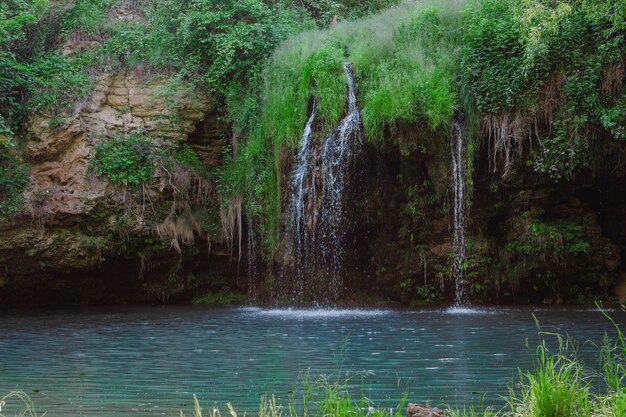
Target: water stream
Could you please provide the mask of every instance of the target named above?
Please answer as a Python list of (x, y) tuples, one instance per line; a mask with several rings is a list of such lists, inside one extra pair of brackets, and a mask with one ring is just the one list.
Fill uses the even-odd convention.
[[(307, 286), (312, 275), (325, 276), (324, 290), (326, 301), (336, 298), (341, 292), (341, 278), (344, 254), (346, 189), (349, 185), (353, 159), (362, 144), (361, 117), (356, 98), (357, 92), (353, 73), (349, 65), (343, 64), (347, 82), (347, 105), (346, 114), (335, 129), (325, 137), (321, 144), (313, 144), (313, 125), (316, 115), (316, 107), (314, 101), (310, 116), (305, 126), (291, 178), (292, 196), (290, 207), (292, 215), (291, 231), (294, 244), (293, 257), (297, 297), (309, 296)], [(319, 199), (317, 193), (318, 182), (322, 192)]]
[(291, 207), (293, 219), (294, 255), (294, 259), (297, 288), (297, 296), (302, 297), (304, 292), (304, 285), (306, 268), (308, 263), (307, 256), (309, 252), (310, 244), (308, 206), (310, 206), (309, 201), (315, 201), (315, 182), (311, 175), (309, 164), (311, 149), (312, 125), (315, 119), (316, 113), (316, 104), (314, 100), (309, 120), (308, 118), (300, 144), (297, 157), (292, 176), (292, 185), (293, 193)]
[(469, 303), (468, 292), (468, 283), (465, 271), (466, 255), (467, 200), (465, 183), (466, 179), (467, 164), (466, 157), (466, 136), (465, 129), (462, 123), (455, 118), (452, 122), (450, 136), (450, 141), (452, 168), (453, 206), (453, 251), (454, 255), (452, 271), (453, 277), (455, 281), (455, 305), (460, 306), (465, 305)]
[(339, 294), (341, 290), (340, 276), (343, 264), (345, 237), (345, 206), (346, 192), (353, 158), (362, 142), (361, 121), (360, 111), (357, 105), (356, 96), (356, 87), (353, 74), (349, 65), (344, 64), (348, 87), (347, 102), (348, 106), (346, 115), (340, 122), (337, 128), (327, 137), (322, 156), (322, 168), (324, 189), (322, 203), (322, 216), (321, 221), (324, 234), (322, 248), (322, 254), (325, 263), (330, 273), (329, 292), (333, 294)]

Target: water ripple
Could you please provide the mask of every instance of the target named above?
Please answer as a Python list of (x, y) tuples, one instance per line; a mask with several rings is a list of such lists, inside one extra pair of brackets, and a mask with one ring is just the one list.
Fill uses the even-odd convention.
[[(356, 396), (361, 392), (361, 375), (368, 370), (364, 381), (367, 397), (376, 401), (378, 406), (393, 407), (407, 390), (410, 401), (473, 406), (484, 404), (502, 405), (500, 396), (521, 369), (532, 368), (535, 350), (526, 346), (526, 339), (532, 347), (538, 333), (530, 309), (480, 310), (480, 314), (452, 314), (446, 310), (291, 309), (174, 307), (124, 307), (49, 311), (0, 312), (0, 394), (19, 389), (29, 393), (42, 413), (49, 417), (118, 417), (122, 416), (145, 417), (159, 415), (178, 416), (180, 408), (191, 414), (192, 394), (196, 394), (204, 406), (216, 403), (226, 416), (225, 402), (232, 401), (240, 415), (256, 413), (260, 393), (276, 393), (277, 402), (285, 404), (299, 376), (308, 371), (313, 375), (331, 375), (350, 371)], [(605, 331), (613, 335), (612, 325), (598, 312), (576, 312), (546, 309), (533, 311), (546, 332), (560, 328), (580, 340), (601, 341)], [(626, 313), (615, 312), (613, 316), (620, 323), (626, 322)], [(592, 344), (582, 344), (580, 353), (590, 355)], [(15, 414), (10, 405), (2, 411), (7, 415)]]

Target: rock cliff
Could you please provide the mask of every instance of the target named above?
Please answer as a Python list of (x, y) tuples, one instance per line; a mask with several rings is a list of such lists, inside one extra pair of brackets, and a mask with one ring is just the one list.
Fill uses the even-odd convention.
[[(16, 293), (35, 302), (53, 302), (59, 297), (65, 302), (87, 302), (100, 300), (103, 294), (95, 294), (93, 298), (71, 300), (72, 293), (80, 298), (85, 277), (98, 281), (110, 271), (115, 271), (120, 262), (136, 274), (143, 273), (148, 258), (154, 253), (164, 253), (169, 269), (179, 259), (134, 210), (132, 192), (93, 174), (92, 163), (97, 144), (115, 137), (125, 138), (135, 134), (153, 138), (158, 149), (174, 148), (188, 141), (189, 135), (195, 132), (192, 144), (209, 167), (219, 164), (225, 143), (221, 132), (216, 131), (216, 117), (208, 99), (200, 95), (159, 93), (159, 89), (167, 88), (167, 80), (153, 78), (147, 81), (131, 73), (102, 74), (95, 77), (92, 93), (84, 103), (77, 104), (75, 112), (58, 117), (33, 115), (28, 120), (24, 143), (19, 150), (24, 162), (30, 166), (30, 183), (24, 192), (24, 205), (21, 211), (11, 216), (0, 218), (0, 265), (0, 297), (4, 294), (8, 303)], [(156, 172), (153, 205), (162, 206), (171, 198), (164, 173)], [(72, 287), (71, 280), (76, 280), (76, 288), (64, 295), (53, 289), (57, 287)], [(119, 222), (121, 216), (126, 223), (121, 231)], [(206, 246), (207, 242), (200, 239), (196, 244)], [(139, 298), (147, 298), (147, 293)]]

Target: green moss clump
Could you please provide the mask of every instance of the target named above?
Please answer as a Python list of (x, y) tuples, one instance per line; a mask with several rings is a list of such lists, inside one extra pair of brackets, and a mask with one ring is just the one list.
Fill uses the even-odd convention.
[(106, 177), (111, 183), (120, 184), (131, 187), (136, 187), (151, 180), (153, 169), (152, 161), (154, 157), (152, 145), (147, 139), (140, 135), (133, 135), (127, 138), (116, 138), (97, 144), (96, 151), (93, 161), (93, 167), (96, 175)]
[(218, 292), (207, 292), (205, 295), (196, 297), (192, 300), (192, 304), (203, 305), (228, 305), (244, 303), (246, 300), (246, 296), (242, 294), (232, 292), (232, 291), (223, 290)]

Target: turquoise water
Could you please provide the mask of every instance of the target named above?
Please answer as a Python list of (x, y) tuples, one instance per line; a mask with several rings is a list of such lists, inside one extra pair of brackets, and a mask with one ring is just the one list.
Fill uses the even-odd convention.
[[(238, 411), (254, 411), (261, 393), (275, 393), (280, 400), (286, 398), (299, 374), (308, 370), (313, 374), (335, 374), (338, 367), (352, 374), (355, 392), (361, 389), (361, 375), (365, 374), (366, 394), (380, 406), (393, 407), (408, 389), (410, 401), (457, 405), (502, 404), (499, 395), (506, 393), (508, 384), (516, 378), (518, 370), (532, 368), (537, 331), (530, 310), (431, 310), (409, 311), (381, 310), (267, 310), (255, 308), (136, 307), (45, 311), (0, 311), (0, 397), (11, 390), (20, 389), (29, 393), (41, 411), (52, 417), (95, 416), (177, 416), (180, 409), (190, 410), (193, 393), (206, 405), (233, 403)], [(614, 334), (610, 325), (598, 312), (574, 310), (535, 310), (535, 314), (545, 330), (568, 332), (579, 340), (600, 341), (605, 331)], [(626, 323), (626, 316), (619, 312), (612, 312), (619, 322)], [(581, 350), (588, 355), (595, 348), (583, 343)], [(4, 405), (3, 413), (11, 416), (12, 403)]]

